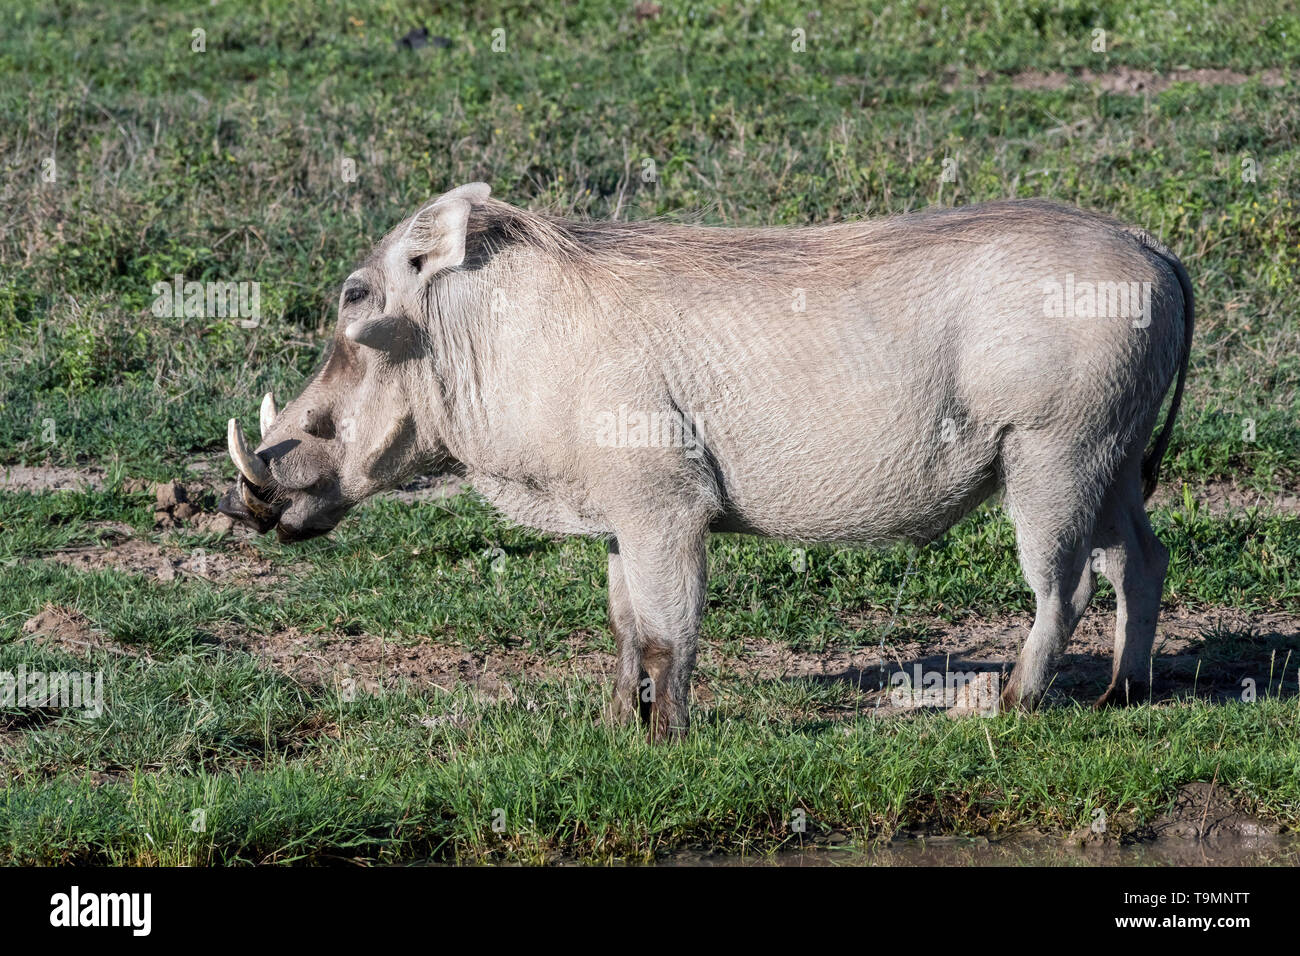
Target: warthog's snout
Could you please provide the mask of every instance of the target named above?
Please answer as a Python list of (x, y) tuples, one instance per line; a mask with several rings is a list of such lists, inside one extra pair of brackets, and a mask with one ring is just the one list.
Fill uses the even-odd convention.
[[(218, 503), (218, 511), (263, 535), (274, 528), (281, 542), (296, 542), (324, 535), (334, 527), (346, 508), (315, 500), (303, 495), (281, 487), (277, 482), (266, 459), (249, 448), (235, 419), (228, 422), (228, 440), (229, 452), (240, 473), (235, 482)], [(272, 396), (268, 393), (263, 400), (260, 418), (261, 431), (264, 441), (278, 414)]]
[[(284, 509), (284, 503), (274, 501), (271, 493), (273, 484), (269, 467), (265, 461), (248, 447), (236, 420), (232, 418), (228, 423), (228, 447), (230, 455), (240, 473), (235, 482), (218, 503), (218, 511), (264, 534), (276, 526)], [(268, 393), (263, 400), (261, 414), (261, 426), (264, 435), (276, 415), (273, 397)]]
[[(217, 506), (219, 512), (263, 534), (276, 527), (279, 517), (283, 510), (283, 503), (266, 502), (257, 497), (256, 491), (252, 490), (241, 475), (220, 500)], [(250, 507), (250, 500), (256, 503)]]
[(217, 507), (219, 512), (246, 526), (255, 530), (260, 534), (265, 534), (274, 529), (280, 541), (287, 543), (303, 541), (326, 534), (334, 527), (334, 523), (324, 524), (317, 523), (297, 525), (283, 519), (289, 504), (287, 500), (264, 501), (258, 494), (260, 489), (251, 488), (241, 475), (219, 501)]

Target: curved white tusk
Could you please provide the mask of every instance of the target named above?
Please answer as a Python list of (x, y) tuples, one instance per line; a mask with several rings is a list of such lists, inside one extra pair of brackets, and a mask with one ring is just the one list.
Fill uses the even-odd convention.
[(270, 391), (263, 396), (260, 411), (259, 420), (261, 437), (265, 439), (273, 424), (278, 414), (273, 397)]
[(240, 482), (240, 491), (241, 497), (246, 507), (256, 516), (265, 518), (270, 516), (274, 513), (273, 509), (269, 507), (255, 496), (250, 489), (247, 483)]
[(230, 455), (239, 470), (246, 480), (257, 487), (265, 486), (270, 480), (269, 469), (264, 461), (248, 449), (236, 420), (232, 418), (228, 423), (228, 447)]

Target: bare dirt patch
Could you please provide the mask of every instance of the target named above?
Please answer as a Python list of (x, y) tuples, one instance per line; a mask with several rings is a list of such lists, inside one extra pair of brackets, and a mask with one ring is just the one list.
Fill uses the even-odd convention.
[(544, 657), (517, 648), (469, 651), (462, 647), (426, 641), (414, 644), (394, 643), (372, 635), (311, 634), (292, 629), (264, 636), (227, 636), (222, 640), (260, 658), (264, 663), (305, 685), (374, 694), (406, 684), (414, 688), (447, 690), (468, 684), (485, 697), (493, 699), (513, 697), (512, 683), (519, 680), (613, 672), (613, 656), (587, 649), (580, 635), (574, 635), (560, 652)]
[[(1005, 681), (1033, 622), (1031, 615), (1022, 614), (994, 620), (973, 617), (956, 622), (937, 620), (907, 622), (906, 639), (872, 647), (815, 652), (795, 650), (776, 641), (746, 640), (737, 652), (718, 647), (701, 647), (698, 689), (703, 702), (711, 701), (715, 688), (731, 678), (767, 680), (809, 679), (849, 686), (860, 701), (849, 712), (864, 706), (882, 715), (912, 708), (895, 706), (889, 694), (894, 674), (994, 673)], [(1161, 614), (1151, 671), (1153, 703), (1189, 695), (1217, 701), (1240, 700), (1245, 692), (1296, 695), (1300, 654), (1300, 617), (1277, 613), (1254, 613), (1229, 609), (1193, 610), (1167, 607)], [(1114, 608), (1096, 607), (1089, 610), (1057, 664), (1047, 701), (1094, 700), (1108, 685), (1112, 667)], [(884, 624), (883, 616), (859, 623)]]
[(17, 491), (38, 492), (91, 489), (100, 491), (106, 484), (104, 472), (98, 469), (77, 469), (49, 466), (0, 465), (0, 491)]
[(104, 540), (101, 544), (70, 547), (42, 555), (41, 559), (87, 571), (108, 569), (155, 578), (164, 583), (186, 575), (223, 583), (271, 585), (281, 579), (273, 565), (250, 550), (186, 549), (133, 537), (126, 525), (101, 524)]
[[(1273, 88), (1284, 86), (1287, 78), (1281, 69), (1272, 68), (1249, 74), (1219, 68), (1177, 69), (1164, 73), (1121, 66), (1105, 72), (1097, 72), (1087, 69), (1074, 72), (1032, 70), (1009, 75), (1010, 83), (1015, 89), (1052, 91), (1064, 89), (1075, 83), (1096, 88), (1104, 92), (1130, 95), (1162, 92), (1179, 83), (1190, 83), (1205, 86), (1240, 86), (1257, 77), (1263, 86)], [(958, 70), (948, 70), (942, 85), (945, 92), (953, 92), (971, 84), (963, 81)], [(975, 85), (982, 86), (990, 85), (1008, 75), (991, 72), (978, 72), (975, 77)]]
[(28, 619), (21, 628), (25, 639), (39, 646), (55, 649), (77, 656), (86, 656), (88, 652), (100, 651), (131, 656), (140, 656), (137, 649), (122, 646), (94, 627), (91, 621), (75, 609), (49, 604), (42, 611)]
[[(1276, 493), (1266, 493), (1251, 489), (1231, 480), (1212, 480), (1191, 486), (1192, 496), (1200, 509), (1213, 516), (1224, 516), (1255, 508), (1267, 513), (1292, 515), (1300, 514), (1300, 489), (1287, 487)], [(1183, 501), (1183, 485), (1179, 482), (1166, 482), (1159, 485), (1150, 503), (1149, 507), (1181, 508)]]

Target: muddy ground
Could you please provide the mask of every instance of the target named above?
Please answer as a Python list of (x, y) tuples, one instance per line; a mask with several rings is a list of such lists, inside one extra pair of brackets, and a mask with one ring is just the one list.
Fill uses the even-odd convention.
[(1294, 866), (1300, 863), (1300, 834), (1279, 832), (1276, 826), (1240, 810), (1240, 800), (1218, 783), (1195, 782), (1179, 788), (1171, 808), (1148, 824), (1138, 825), (1126, 819), (1083, 829), (1067, 835), (1032, 831), (991, 838), (901, 831), (885, 843), (864, 847), (850, 846), (851, 835), (835, 831), (808, 839), (804, 846), (768, 855), (745, 857), (703, 849), (677, 850), (656, 861), (657, 865), (862, 866), (1048, 866), (1071, 865), (1102, 866)]

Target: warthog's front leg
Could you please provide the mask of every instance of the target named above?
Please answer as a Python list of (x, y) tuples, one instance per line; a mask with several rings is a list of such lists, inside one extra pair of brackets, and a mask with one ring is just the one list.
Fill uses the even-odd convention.
[[(689, 700), (692, 674), (696, 656), (699, 627), (706, 599), (705, 536), (703, 529), (691, 533), (644, 529), (631, 533), (619, 532), (618, 539), (623, 578), (634, 615), (640, 654), (638, 677), (643, 669), (650, 679), (639, 689), (638, 700), (649, 704), (650, 740), (659, 741), (683, 735), (689, 728)], [(632, 667), (631, 655), (620, 654), (619, 681), (625, 680)]]
[(610, 539), (608, 547), (608, 609), (610, 625), (616, 645), (615, 687), (609, 710), (609, 717), (615, 724), (627, 724), (639, 716), (643, 722), (649, 719), (651, 692), (642, 682), (647, 678), (642, 665), (642, 654), (635, 616), (624, 575), (623, 564), (617, 539)]

